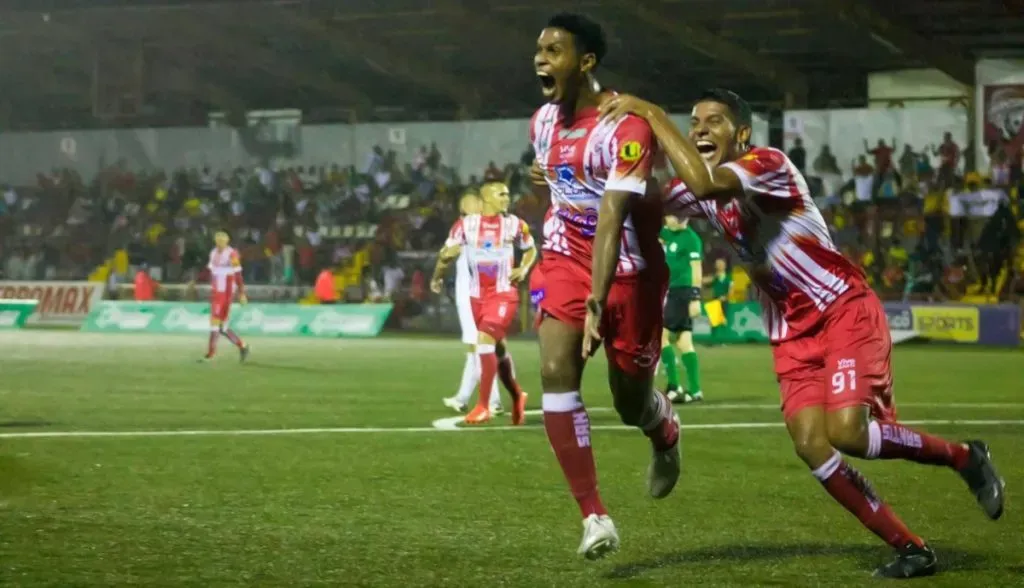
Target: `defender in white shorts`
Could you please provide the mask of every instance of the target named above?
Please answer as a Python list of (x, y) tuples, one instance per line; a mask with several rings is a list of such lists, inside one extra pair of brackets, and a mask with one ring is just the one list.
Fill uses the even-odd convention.
[[(476, 349), (478, 335), (470, 301), (469, 286), (469, 268), (464, 251), (456, 261), (455, 299), (463, 343), (467, 345), (466, 358), (459, 390), (455, 396), (443, 398), (443, 403), (450, 408), (461, 413), (466, 411), (471, 398), (478, 385), (481, 375), (481, 371)], [(473, 194), (465, 194), (460, 202), (460, 213), (464, 215), (479, 213), (481, 206), (480, 198)], [(501, 405), (500, 395), (497, 391), (497, 381), (496, 379), (491, 397), (491, 409), (493, 414), (499, 414), (504, 411)]]

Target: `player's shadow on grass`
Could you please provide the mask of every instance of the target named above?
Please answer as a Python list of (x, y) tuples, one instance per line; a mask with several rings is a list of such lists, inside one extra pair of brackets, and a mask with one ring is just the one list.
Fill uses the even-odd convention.
[(334, 374), (340, 373), (338, 369), (304, 365), (272, 364), (249, 361), (244, 364), (244, 369), (252, 369), (285, 372), (301, 372), (305, 373)]
[[(827, 556), (856, 558), (863, 568), (870, 571), (892, 558), (891, 550), (882, 546), (872, 546), (840, 544), (798, 543), (781, 545), (752, 544), (746, 545), (729, 545), (671, 552), (651, 559), (617, 566), (605, 575), (607, 579), (634, 579), (650, 571), (667, 568), (714, 563), (745, 563), (763, 560), (780, 560), (803, 557)], [(979, 553), (965, 551), (955, 548), (945, 548), (940, 546), (937, 550), (940, 571), (971, 571), (985, 569), (986, 556)]]

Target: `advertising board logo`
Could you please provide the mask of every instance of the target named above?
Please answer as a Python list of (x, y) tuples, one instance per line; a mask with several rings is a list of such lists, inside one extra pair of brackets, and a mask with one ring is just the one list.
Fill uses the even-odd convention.
[(978, 343), (980, 331), (980, 319), (978, 307), (924, 306), (911, 306), (911, 313), (915, 330), (922, 336), (932, 340), (971, 343)]

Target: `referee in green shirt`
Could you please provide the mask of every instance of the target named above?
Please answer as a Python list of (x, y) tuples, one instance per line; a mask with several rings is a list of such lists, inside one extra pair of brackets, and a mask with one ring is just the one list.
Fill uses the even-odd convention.
[[(674, 402), (688, 403), (703, 400), (700, 383), (699, 362), (693, 343), (692, 334), (693, 319), (701, 314), (703, 243), (698, 234), (688, 226), (688, 219), (679, 219), (673, 216), (665, 216), (665, 225), (660, 234), (660, 240), (664, 248), (670, 275), (669, 288), (665, 304), (661, 359), (667, 375), (667, 396)], [(682, 363), (686, 370), (687, 382), (685, 392), (680, 389), (678, 361)]]

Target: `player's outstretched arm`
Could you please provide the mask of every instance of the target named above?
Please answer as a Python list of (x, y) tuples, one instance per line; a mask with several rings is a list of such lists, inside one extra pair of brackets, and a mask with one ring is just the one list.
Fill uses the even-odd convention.
[(599, 105), (603, 118), (616, 120), (630, 114), (634, 114), (646, 120), (676, 173), (680, 177), (697, 199), (727, 200), (743, 195), (743, 184), (734, 172), (725, 167), (710, 168), (698, 150), (696, 144), (673, 123), (667, 113), (658, 106), (630, 95), (619, 94)]

